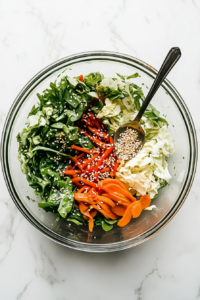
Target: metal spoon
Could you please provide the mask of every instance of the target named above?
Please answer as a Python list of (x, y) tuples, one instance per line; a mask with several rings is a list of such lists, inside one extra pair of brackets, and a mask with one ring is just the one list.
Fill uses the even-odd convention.
[(119, 127), (114, 136), (114, 143), (118, 143), (117, 142), (120, 137), (120, 134), (124, 132), (127, 128), (131, 128), (137, 131), (138, 135), (137, 139), (141, 144), (140, 148), (141, 150), (143, 146), (145, 141), (145, 133), (139, 123), (148, 105), (152, 99), (158, 89), (168, 74), (174, 66), (181, 56), (181, 52), (179, 48), (177, 47), (173, 47), (169, 52), (164, 61), (153, 83), (145, 100), (142, 105), (142, 106), (135, 119), (135, 120), (125, 124)]

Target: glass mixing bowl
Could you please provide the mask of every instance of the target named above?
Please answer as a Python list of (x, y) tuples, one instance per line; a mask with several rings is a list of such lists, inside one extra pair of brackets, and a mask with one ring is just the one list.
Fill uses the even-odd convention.
[(51, 239), (65, 246), (85, 251), (98, 252), (105, 252), (121, 250), (137, 245), (145, 241), (151, 237), (167, 224), (175, 215), (181, 207), (187, 196), (191, 187), (194, 178), (197, 162), (197, 143), (196, 134), (193, 121), (187, 107), (179, 94), (169, 81), (166, 79), (154, 97), (152, 103), (167, 119), (169, 123), (169, 130), (174, 140), (176, 151), (168, 160), (169, 168), (172, 178), (169, 185), (160, 191), (159, 196), (151, 202), (158, 207), (151, 211), (143, 211), (140, 217), (131, 221), (126, 227), (121, 228), (114, 224), (114, 229), (108, 232), (104, 232), (100, 226), (95, 227), (92, 233), (88, 232), (87, 226), (78, 226), (72, 223), (69, 227), (69, 223), (62, 219), (57, 222), (55, 215), (49, 212), (48, 213), (38, 207), (37, 203), (27, 199), (27, 196), (38, 201), (33, 191), (29, 186), (25, 176), (21, 171), (19, 162), (17, 158), (18, 152), (18, 146), (16, 138), (17, 134), (25, 127), (25, 123), (27, 116), (33, 105), (37, 103), (37, 98), (36, 93), (40, 93), (48, 87), (50, 82), (55, 80), (60, 75), (66, 74), (73, 76), (98, 71), (102, 73), (106, 76), (115, 77), (117, 72), (121, 74), (130, 75), (137, 72), (141, 75), (135, 80), (138, 85), (144, 83), (143, 88), (145, 96), (157, 73), (156, 70), (147, 64), (133, 57), (127, 55), (110, 52), (98, 51), (92, 52), (82, 53), (67, 57), (55, 62), (41, 71), (29, 81), (16, 98), (8, 114), (4, 127), (1, 144), (1, 160), (4, 177), (10, 194), (15, 204), (28, 221), (41, 232)]

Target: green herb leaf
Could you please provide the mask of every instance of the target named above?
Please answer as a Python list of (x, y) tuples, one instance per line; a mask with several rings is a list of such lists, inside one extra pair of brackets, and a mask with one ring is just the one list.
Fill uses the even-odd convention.
[(139, 77), (139, 74), (137, 73), (133, 73), (135, 74), (125, 77), (128, 79), (135, 78)]
[(109, 231), (114, 227), (112, 225), (108, 224), (104, 221), (102, 221), (102, 227), (104, 231)]
[(125, 77), (122, 75), (118, 73), (116, 73), (118, 77), (119, 77), (123, 80), (125, 81)]

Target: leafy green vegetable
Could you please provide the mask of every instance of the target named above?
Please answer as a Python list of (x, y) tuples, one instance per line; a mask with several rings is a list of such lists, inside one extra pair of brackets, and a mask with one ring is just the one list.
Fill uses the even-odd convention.
[(79, 133), (76, 140), (74, 140), (74, 144), (80, 145), (81, 147), (89, 149), (93, 149), (94, 147), (94, 145), (90, 139), (86, 137)]
[(91, 109), (92, 112), (96, 114), (100, 111), (101, 111), (101, 110), (103, 107), (104, 106), (101, 100), (97, 99), (96, 104), (96, 106), (93, 106)]
[(109, 224), (104, 221), (102, 221), (102, 228), (106, 231), (110, 231), (113, 227), (113, 226)]
[(87, 86), (94, 87), (99, 83), (102, 81), (103, 77), (103, 75), (102, 75), (98, 72), (93, 72), (95, 73), (91, 73), (86, 76), (84, 76), (84, 82)]
[(84, 103), (80, 103), (76, 109), (74, 110), (65, 110), (64, 113), (66, 115), (69, 117), (70, 121), (74, 122), (75, 121), (79, 120), (81, 117), (85, 109), (85, 105)]
[(130, 75), (126, 77), (128, 79), (140, 77), (138, 73), (134, 73), (133, 75)]
[(76, 224), (77, 225), (82, 225), (84, 224), (75, 219), (71, 218), (67, 218), (67, 221), (70, 221)]
[(112, 225), (118, 222), (119, 220), (120, 219), (115, 220), (105, 219), (105, 222), (111, 225)]
[(123, 80), (125, 81), (125, 77), (122, 75), (118, 73), (116, 73), (118, 77), (119, 77)]
[(63, 131), (65, 135), (66, 135), (68, 140), (73, 141), (77, 139), (78, 133), (78, 127), (67, 126), (63, 126)]

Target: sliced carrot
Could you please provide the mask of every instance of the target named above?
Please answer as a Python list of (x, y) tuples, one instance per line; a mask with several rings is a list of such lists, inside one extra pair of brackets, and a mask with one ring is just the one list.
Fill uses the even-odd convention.
[(110, 172), (110, 168), (108, 167), (99, 171), (100, 173), (109, 172)]
[(96, 172), (97, 171), (99, 167), (103, 162), (109, 155), (114, 149), (114, 146), (111, 146), (110, 148), (105, 151), (101, 157), (101, 158), (97, 163), (95, 167)]
[(86, 154), (83, 153), (79, 155), (75, 158), (79, 159), (81, 158)]
[(136, 200), (127, 190), (125, 190), (119, 186), (115, 184), (109, 184), (105, 187), (109, 193), (109, 190), (112, 191), (116, 192), (124, 196), (125, 197), (126, 197), (133, 202), (137, 201)]
[(91, 118), (87, 118), (86, 121), (86, 125), (89, 126), (93, 126), (93, 124), (90, 119)]
[(104, 179), (104, 180), (100, 182), (100, 184), (105, 185), (109, 184), (110, 183), (114, 183), (120, 186), (124, 189), (126, 190), (126, 188), (124, 184), (118, 180), (117, 179), (107, 178), (108, 179)]
[(121, 195), (117, 193), (112, 192), (110, 193), (104, 193), (101, 195), (109, 198), (121, 204), (125, 204), (128, 205), (132, 203), (127, 199)]
[(92, 112), (88, 112), (90, 113), (88, 114), (90, 118), (90, 119), (96, 128), (101, 129), (101, 127), (97, 119), (93, 113)]
[(113, 177), (114, 177), (116, 173), (118, 166), (118, 162), (116, 161), (113, 167), (112, 165), (111, 167), (112, 170), (110, 174), (112, 178)]
[(142, 206), (140, 201), (136, 201), (132, 207), (131, 212), (132, 214), (132, 218), (136, 218), (139, 217), (142, 211)]
[(79, 78), (80, 81), (83, 82), (84, 82), (83, 75), (80, 75)]
[(109, 142), (110, 138), (109, 140), (109, 135), (102, 131), (100, 126), (100, 130), (95, 128), (93, 128), (89, 126), (88, 125), (88, 129), (97, 136), (102, 138)]
[(94, 156), (92, 158), (88, 159), (83, 163), (82, 164), (82, 168), (85, 169), (89, 163), (96, 159), (98, 156), (98, 154), (94, 154)]
[(101, 125), (99, 123), (98, 119), (96, 117), (94, 121), (96, 127), (99, 129), (101, 129)]
[(112, 207), (115, 207), (115, 203), (110, 199), (109, 198), (104, 196), (99, 196), (99, 194), (96, 198), (100, 201), (105, 203)]
[(82, 202), (80, 202), (79, 205), (79, 209), (81, 213), (89, 218), (89, 231), (92, 232), (93, 230), (94, 223), (93, 219), (88, 210), (88, 206), (86, 205)]
[(91, 153), (91, 150), (76, 146), (77, 145), (72, 145), (71, 148), (75, 150), (81, 151), (89, 154)]
[(88, 191), (88, 195), (97, 195), (98, 193), (96, 189), (95, 188), (91, 188), (89, 192)]
[(87, 196), (87, 194), (83, 193), (74, 193), (74, 200), (79, 201), (77, 202), (82, 202), (86, 203), (93, 204), (94, 202), (92, 197)]
[(74, 178), (78, 177), (78, 174), (73, 174), (72, 177)]
[(126, 210), (126, 208), (121, 205), (118, 205), (116, 206), (112, 208), (111, 207), (112, 212), (119, 216), (123, 216)]
[(95, 183), (85, 179), (80, 178), (82, 177), (78, 177), (74, 179), (72, 179), (73, 184), (74, 183), (80, 181), (86, 184), (87, 185), (91, 186), (95, 188), (98, 188), (98, 185)]
[(111, 219), (114, 220), (118, 219), (120, 217), (111, 211), (110, 216)]
[(111, 209), (109, 205), (105, 203), (101, 202), (103, 201), (98, 200), (94, 201), (106, 212), (109, 214), (111, 213)]
[(81, 170), (82, 170), (82, 166), (80, 162), (78, 161), (77, 157), (73, 157), (72, 160), (75, 165), (77, 165), (77, 167)]
[(96, 216), (97, 212), (96, 210), (92, 210), (90, 213), (90, 215), (94, 218)]
[(101, 213), (102, 214), (103, 214), (106, 219), (110, 219), (110, 215), (101, 208), (97, 206), (99, 205), (91, 205), (93, 206), (89, 206), (95, 209)]
[(148, 207), (149, 205), (150, 207), (151, 201), (150, 195), (146, 194), (147, 195), (142, 196), (139, 201), (140, 201), (141, 205), (142, 205), (142, 209), (144, 209)]
[(79, 129), (80, 132), (86, 136), (92, 141), (100, 148), (102, 149), (106, 149), (106, 148), (110, 147), (110, 145), (103, 142), (98, 139), (91, 136), (86, 132), (83, 130)]
[[(80, 189), (80, 187), (81, 189), (83, 185), (78, 182), (74, 182), (74, 185)], [(76, 179), (75, 177), (74, 179)], [(72, 180), (73, 180), (73, 179), (72, 178)]]
[(62, 173), (66, 175), (70, 175), (68, 176), (73, 175), (78, 173), (82, 173), (81, 172), (80, 170), (67, 170), (65, 169)]
[(127, 208), (122, 218), (117, 224), (118, 226), (123, 227), (127, 225), (130, 221), (132, 217), (132, 208), (135, 204), (135, 202), (134, 202), (130, 204)]
[(81, 193), (85, 191), (85, 190), (89, 191), (90, 189), (90, 187), (86, 185), (82, 187), (77, 193)]

